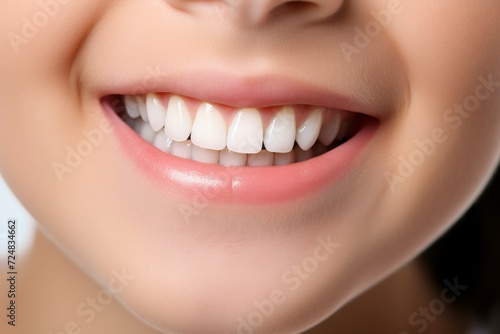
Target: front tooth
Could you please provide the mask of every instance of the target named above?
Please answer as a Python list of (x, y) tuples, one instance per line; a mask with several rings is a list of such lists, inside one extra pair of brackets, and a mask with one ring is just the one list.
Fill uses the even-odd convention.
[(126, 111), (129, 116), (134, 119), (139, 117), (140, 115), (139, 107), (136, 98), (132, 96), (128, 95), (126, 95), (124, 99)]
[(175, 141), (172, 143), (171, 150), (170, 154), (178, 157), (187, 159), (191, 159), (192, 155), (192, 147), (193, 145), (191, 141), (187, 140), (188, 141), (179, 142)]
[(320, 142), (324, 144), (325, 146), (329, 146), (334, 140), (336, 138), (340, 128), (341, 124), (341, 118), (340, 114), (337, 114), (330, 121), (323, 125), (320, 132), (319, 137)]
[(165, 124), (165, 131), (166, 135), (176, 141), (184, 141), (188, 138), (191, 133), (192, 128), (193, 124), (192, 118), (184, 102), (180, 97), (176, 96), (171, 96), (168, 106), (166, 115)]
[(311, 148), (317, 140), (321, 129), (322, 121), (323, 110), (324, 109), (320, 108), (313, 111), (309, 116), (305, 122), (297, 129), (296, 136), (296, 140), (298, 145), (305, 151)]
[(220, 165), (227, 166), (245, 166), (247, 161), (247, 154), (243, 154), (230, 151), (226, 149), (225, 149), (221, 151), (220, 150), (219, 163)]
[(247, 164), (249, 166), (272, 166), (274, 162), (274, 155), (273, 153), (266, 150), (263, 150), (256, 154), (248, 155), (248, 159)]
[(164, 131), (160, 131), (156, 133), (153, 143), (153, 147), (154, 146), (162, 151), (166, 153), (169, 153), (171, 149), (172, 143), (172, 139), (167, 136)]
[(296, 127), (294, 109), (290, 107), (285, 107), (279, 112), (278, 112), (269, 125), (266, 130), (264, 141), (264, 145), (268, 151), (279, 153), (285, 153), (290, 152), (293, 148), (295, 140)]
[(162, 129), (165, 123), (166, 111), (163, 105), (155, 93), (149, 93), (147, 96), (146, 102), (148, 117), (150, 123), (152, 127), (156, 132)]
[(237, 113), (232, 122), (228, 132), (227, 145), (228, 149), (234, 152), (251, 154), (260, 152), (262, 148), (263, 138), (263, 133), (262, 120), (259, 111), (255, 109), (242, 109)]
[(191, 139), (194, 145), (208, 149), (217, 150), (221, 150), (226, 147), (227, 139), (227, 131), (225, 122), (220, 112), (215, 107), (208, 103), (202, 103), (198, 109), (197, 114), (192, 127)]
[(148, 122), (149, 121), (147, 111), (147, 107), (145, 102), (142, 97), (136, 97), (136, 99), (141, 117), (144, 122)]
[(193, 145), (192, 150), (192, 160), (205, 163), (213, 164), (217, 164), (219, 161), (219, 151), (211, 150), (199, 147), (195, 145)]

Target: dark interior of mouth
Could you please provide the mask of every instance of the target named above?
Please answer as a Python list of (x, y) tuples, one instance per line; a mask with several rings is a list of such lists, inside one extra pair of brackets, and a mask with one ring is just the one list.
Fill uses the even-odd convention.
[[(324, 154), (332, 150), (348, 141), (357, 134), (364, 124), (372, 118), (360, 113), (349, 112), (342, 123), (341, 130), (339, 131), (340, 137), (336, 138), (331, 144), (326, 146), (317, 139), (315, 143), (307, 152), (302, 151), (296, 141), (294, 144), (295, 162), (301, 162)], [(130, 128), (145, 140), (152, 144), (152, 140), (145, 139), (137, 129), (138, 122), (143, 122), (142, 117), (132, 118), (127, 114), (123, 95), (111, 95), (104, 98), (104, 103), (107, 103)], [(266, 149), (264, 142), (262, 145), (262, 150)], [(191, 136), (190, 135), (188, 139), (189, 141)]]

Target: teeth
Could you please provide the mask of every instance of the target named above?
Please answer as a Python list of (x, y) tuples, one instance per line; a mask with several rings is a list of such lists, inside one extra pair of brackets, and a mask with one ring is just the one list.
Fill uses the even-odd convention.
[(221, 150), (226, 147), (227, 139), (227, 131), (225, 122), (220, 112), (215, 107), (208, 103), (202, 103), (199, 108), (192, 128), (191, 139), (194, 145), (208, 149), (217, 150)]
[(332, 148), (331, 144), (336, 140), (340, 140), (350, 135), (354, 129), (349, 115), (337, 113), (328, 122), (323, 123), (325, 117), (330, 117), (325, 107), (315, 107), (298, 128), (296, 125), (295, 108), (291, 106), (282, 107), (274, 116), (264, 131), (260, 110), (253, 108), (245, 108), (237, 111), (228, 129), (221, 111), (211, 104), (203, 101), (199, 105), (194, 120), (183, 99), (176, 95), (171, 96), (167, 108), (157, 94), (151, 93), (143, 96), (124, 96), (126, 113), (120, 114), (124, 121), (131, 127), (145, 140), (163, 152), (179, 157), (209, 164), (219, 164), (225, 166), (279, 166), (304, 161), (323, 154)]
[(285, 153), (275, 153), (274, 156), (274, 165), (278, 166), (283, 165), (291, 164), (295, 162), (295, 152), (292, 150), (291, 152)]
[(300, 147), (296, 147), (295, 150), (295, 158), (296, 162), (300, 162), (308, 160), (314, 157), (313, 152), (312, 150), (303, 151)]
[(285, 107), (279, 112), (278, 112), (269, 125), (266, 130), (264, 141), (264, 145), (268, 151), (280, 153), (286, 153), (291, 151), (294, 145), (296, 129), (294, 109), (290, 107)]
[(135, 130), (136, 130), (137, 122), (138, 121), (134, 119), (129, 117), (125, 117), (125, 119), (124, 120), (127, 125)]
[(323, 154), (327, 152), (328, 152), (328, 147), (324, 145), (320, 142), (316, 142), (314, 146), (312, 147), (312, 151), (314, 156), (318, 156)]
[(154, 131), (158, 131), (162, 129), (165, 124), (166, 115), (166, 111), (163, 105), (155, 94), (151, 93), (147, 95), (146, 102), (147, 111), (149, 122)]
[(263, 133), (262, 120), (259, 111), (255, 109), (241, 109), (234, 118), (228, 131), (227, 146), (228, 149), (234, 152), (252, 154), (260, 152), (262, 148), (263, 138)]
[(323, 113), (324, 109), (320, 108), (313, 111), (304, 123), (297, 129), (296, 136), (296, 141), (299, 146), (305, 151), (309, 150), (314, 144), (317, 141), (321, 128)]
[(172, 96), (169, 101), (166, 115), (165, 124), (165, 131), (166, 135), (176, 141), (184, 141), (188, 138), (191, 133), (192, 128), (193, 124), (192, 118), (184, 102), (180, 97), (176, 96)]
[(124, 100), (125, 102), (125, 106), (127, 114), (133, 119), (138, 118), (140, 115), (139, 107), (136, 98), (129, 95), (127, 95)]
[(162, 131), (156, 133), (153, 143), (153, 147), (154, 146), (162, 151), (166, 153), (170, 153), (172, 144), (174, 142)]
[(149, 120), (148, 116), (146, 103), (144, 101), (141, 97), (137, 97), (136, 99), (141, 117), (144, 122), (148, 122)]
[(219, 163), (224, 166), (245, 166), (247, 161), (247, 154), (243, 154), (230, 151), (226, 149), (220, 151)]
[(211, 150), (199, 147), (195, 145), (193, 145), (192, 150), (192, 159), (195, 161), (212, 164), (217, 164), (219, 161), (219, 151)]
[(342, 123), (338, 132), (336, 139), (340, 140), (344, 139), (347, 134), (348, 130), (348, 126), (346, 122), (342, 122)]
[(171, 154), (178, 157), (186, 159), (191, 159), (192, 157), (192, 149), (193, 145), (191, 141), (187, 140), (188, 141), (179, 142), (175, 141), (172, 143), (171, 150), (170, 154)]
[(336, 114), (334, 118), (322, 126), (319, 136), (319, 141), (325, 145), (325, 146), (329, 146), (334, 140), (336, 138), (340, 128), (342, 121), (341, 123), (341, 118), (340, 114)]
[(150, 124), (147, 122), (140, 122), (140, 123), (137, 129), (138, 134), (149, 143), (153, 143), (156, 134), (155, 132), (152, 128)]
[(250, 166), (272, 166), (274, 162), (274, 155), (273, 153), (266, 150), (263, 150), (259, 152), (260, 153), (250, 155), (248, 156), (247, 165)]

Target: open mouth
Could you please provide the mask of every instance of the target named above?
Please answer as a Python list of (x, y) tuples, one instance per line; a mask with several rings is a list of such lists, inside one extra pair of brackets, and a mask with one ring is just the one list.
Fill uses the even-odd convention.
[[(106, 88), (99, 94), (104, 113), (114, 126), (114, 132), (124, 154), (123, 163), (131, 162), (138, 175), (168, 198), (174, 193), (193, 205), (197, 210), (209, 203), (225, 205), (269, 205), (286, 202), (315, 194), (349, 176), (354, 180), (363, 151), (378, 128), (378, 106), (369, 111), (351, 98), (301, 83), (270, 76), (247, 79), (220, 74), (199, 72), (189, 74), (198, 78), (195, 82), (186, 79), (186, 74), (176, 77), (174, 73), (168, 80), (158, 82), (157, 87), (145, 92), (143, 88), (136, 91), (134, 81), (112, 88)], [(213, 84), (213, 77), (217, 77), (217, 85)]]
[(364, 115), (328, 107), (305, 105), (286, 105), (261, 108), (237, 108), (196, 100), (178, 95), (150, 93), (138, 95), (117, 95), (120, 102), (114, 106), (115, 113), (143, 139), (164, 153), (202, 163), (226, 166), (250, 166), (254, 167), (287, 165), (308, 160), (326, 153), (345, 143), (358, 132)]

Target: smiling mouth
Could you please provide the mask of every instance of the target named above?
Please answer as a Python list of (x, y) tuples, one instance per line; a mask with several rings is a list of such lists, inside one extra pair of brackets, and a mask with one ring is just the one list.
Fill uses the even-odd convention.
[(127, 124), (144, 140), (162, 152), (181, 158), (207, 164), (216, 164), (224, 166), (251, 166), (255, 167), (288, 165), (308, 160), (333, 150), (353, 137), (359, 129), (364, 115), (328, 107), (305, 105), (285, 105), (260, 108), (234, 108), (177, 95), (158, 93), (150, 93), (138, 95), (122, 95), (118, 96), (120, 102), (114, 109), (120, 118)]
[[(317, 194), (348, 176), (355, 177), (359, 159), (367, 159), (363, 152), (380, 125), (380, 106), (367, 107), (350, 97), (319, 87), (270, 75), (253, 77), (236, 77), (220, 73), (198, 71), (194, 73), (171, 74), (168, 80), (161, 80), (148, 91), (136, 87), (137, 78), (113, 87), (102, 88), (98, 94), (103, 113), (113, 125), (113, 132), (123, 154), (123, 163), (130, 163), (136, 174), (169, 199), (174, 194), (185, 202), (206, 203), (225, 205), (268, 205), (287, 202)], [(196, 76), (196, 81), (185, 79)]]

